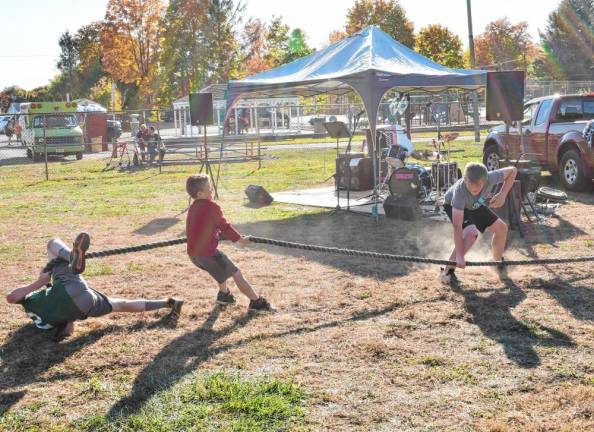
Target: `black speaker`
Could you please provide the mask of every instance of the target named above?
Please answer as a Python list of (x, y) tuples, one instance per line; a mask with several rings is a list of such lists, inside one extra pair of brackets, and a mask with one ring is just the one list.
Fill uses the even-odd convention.
[[(362, 153), (352, 153), (350, 154), (341, 154), (336, 160), (336, 170), (335, 181), (338, 182), (338, 188), (344, 190), (368, 190), (373, 188), (373, 175), (372, 162), (371, 158), (365, 158)], [(350, 169), (350, 175), (348, 172)]]
[(272, 203), (274, 199), (262, 186), (258, 185), (248, 185), (246, 189), (245, 188), (245, 193), (250, 202), (260, 205), (268, 205)]
[(422, 218), (422, 211), (416, 197), (406, 196), (402, 197), (396, 196), (388, 196), (384, 201), (383, 206), (386, 217), (404, 220), (413, 221), (418, 220)]
[(523, 119), (524, 91), (524, 87), (525, 75), (524, 71), (504, 71), (502, 72), (487, 72), (487, 79), (486, 104), (486, 119), (490, 121), (502, 121), (509, 122)]
[(213, 108), (212, 93), (191, 93), (189, 96), (190, 112), (191, 124), (203, 126), (213, 124)]

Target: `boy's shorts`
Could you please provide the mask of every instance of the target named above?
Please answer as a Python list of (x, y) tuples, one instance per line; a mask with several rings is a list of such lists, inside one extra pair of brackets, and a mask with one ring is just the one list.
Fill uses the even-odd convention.
[[(498, 217), (491, 209), (485, 206), (481, 206), (475, 210), (464, 209), (464, 217), (462, 227), (465, 228), (471, 225), (475, 225), (478, 230), (483, 234), (487, 228), (497, 221)], [(452, 220), (452, 207), (448, 204), (444, 204), (443, 208), (451, 222)]]
[(223, 253), (217, 250), (213, 256), (190, 256), (191, 261), (198, 267), (206, 271), (220, 284), (224, 282), (236, 273), (238, 269), (232, 261)]

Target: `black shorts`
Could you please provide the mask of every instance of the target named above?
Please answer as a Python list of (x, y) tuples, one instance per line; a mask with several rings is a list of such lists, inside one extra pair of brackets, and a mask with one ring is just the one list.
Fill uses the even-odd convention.
[[(500, 218), (489, 208), (485, 206), (480, 206), (477, 210), (472, 210), (464, 209), (464, 217), (462, 227), (465, 228), (471, 225), (475, 225), (478, 230), (482, 233)], [(443, 208), (451, 222), (452, 220), (452, 207), (448, 204), (444, 204)]]
[(220, 284), (224, 282), (236, 273), (238, 269), (232, 261), (223, 253), (217, 250), (215, 254), (216, 255), (203, 257), (201, 256), (190, 256), (191, 261), (198, 267), (206, 271)]

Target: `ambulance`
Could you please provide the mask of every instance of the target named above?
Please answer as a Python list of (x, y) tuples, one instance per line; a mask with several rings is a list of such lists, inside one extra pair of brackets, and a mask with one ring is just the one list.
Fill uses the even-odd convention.
[(46, 148), (48, 156), (62, 156), (75, 155), (77, 160), (82, 159), (84, 147), (83, 142), (83, 132), (77, 121), (77, 104), (73, 102), (33, 102), (29, 103), (21, 103), (19, 120), (22, 130), (21, 135), (22, 143), (26, 147), (27, 157), (37, 161), (43, 159)]

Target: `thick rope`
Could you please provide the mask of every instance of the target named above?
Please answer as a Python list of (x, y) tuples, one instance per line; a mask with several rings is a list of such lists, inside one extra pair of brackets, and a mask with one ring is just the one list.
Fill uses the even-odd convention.
[[(454, 261), (420, 257), (382, 253), (304, 244), (257, 237), (249, 237), (250, 241), (254, 243), (265, 244), (294, 249), (298, 249), (310, 251), (344, 255), (355, 257), (366, 257), (393, 261), (425, 264), (446, 265), (457, 265)], [(586, 257), (551, 258), (519, 260), (506, 260), (501, 262), (493, 261), (467, 261), (465, 266), (502, 266), (539, 265), (574, 263), (594, 261), (594, 256), (584, 256)], [(85, 254), (87, 259), (103, 257), (134, 252), (146, 251), (152, 249), (187, 243), (187, 238), (183, 237), (181, 238), (145, 244), (102, 251), (93, 252)]]

